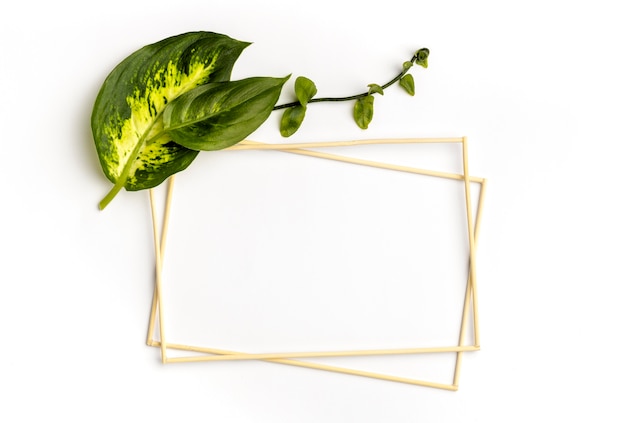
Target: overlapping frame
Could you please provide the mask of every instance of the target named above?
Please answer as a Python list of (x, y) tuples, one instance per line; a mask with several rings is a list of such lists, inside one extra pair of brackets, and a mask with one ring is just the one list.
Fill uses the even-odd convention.
[[(174, 176), (169, 179), (163, 216), (160, 230), (155, 202), (154, 191), (150, 189), (150, 198), (153, 226), (156, 271), (155, 276), (155, 285), (148, 328), (147, 345), (160, 348), (162, 363), (237, 360), (260, 360), (275, 363), (366, 377), (452, 391), (458, 390), (462, 358), (464, 353), (480, 350), (480, 339), (475, 262), (476, 244), (482, 216), (486, 179), (470, 176), (468, 168), (467, 137), (459, 138), (423, 138), (368, 140), (287, 144), (268, 144), (251, 141), (243, 141), (228, 150), (273, 150), (360, 165), (440, 178), (462, 181), (464, 185), (469, 250), (467, 283), (457, 345), (438, 347), (340, 351), (253, 353), (230, 351), (215, 348), (168, 343), (165, 335), (164, 324), (159, 324), (157, 332), (157, 322), (164, 322), (162, 287), (162, 267), (169, 222), (174, 183)], [(458, 174), (401, 166), (316, 151), (310, 148), (343, 147), (372, 144), (415, 144), (418, 143), (456, 143), (462, 146), (463, 174)], [(456, 353), (455, 368), (452, 383), (435, 382), (328, 365), (301, 360), (305, 358), (373, 356), (421, 354)], [(475, 218), (473, 214), (471, 184), (479, 184), (478, 201)], [(176, 357), (168, 357), (168, 349), (190, 352), (194, 355)], [(470, 321), (473, 326), (473, 342), (466, 343)], [(156, 331), (159, 339), (155, 339)]]

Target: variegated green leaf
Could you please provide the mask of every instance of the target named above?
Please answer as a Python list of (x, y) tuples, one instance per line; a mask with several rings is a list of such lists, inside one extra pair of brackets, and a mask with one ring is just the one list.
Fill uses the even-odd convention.
[(92, 132), (102, 168), (106, 176), (115, 186), (100, 204), (100, 208), (104, 208), (120, 189), (137, 190), (154, 187), (171, 175), (186, 168), (198, 153), (173, 142), (163, 131), (162, 113), (167, 104), (182, 94), (199, 86), (211, 82), (229, 80), (234, 63), (248, 43), (238, 41), (224, 35), (207, 32), (194, 32), (171, 37), (142, 48), (123, 60), (107, 77), (97, 97), (91, 117)]
[(177, 143), (190, 149), (210, 151), (227, 148), (243, 140), (260, 126), (269, 116), (280, 95), (283, 86), (289, 77), (283, 78), (256, 77), (243, 80), (211, 83), (196, 88), (182, 95), (167, 106), (163, 114), (164, 130)]

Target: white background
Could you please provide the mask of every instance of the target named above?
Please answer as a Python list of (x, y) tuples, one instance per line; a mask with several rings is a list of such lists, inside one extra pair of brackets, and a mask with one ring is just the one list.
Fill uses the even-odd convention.
[[(624, 378), (623, 341), (626, 234), (623, 177), (625, 96), (624, 19), (616, 1), (434, 2), (320, 1), (108, 1), (96, 2), (20, 2), (0, 15), (0, 108), (3, 183), (0, 222), (0, 421), (112, 421), (333, 422), (546, 421), (551, 420), (624, 421)], [(144, 344), (150, 302), (153, 264), (147, 193), (121, 193), (103, 213), (95, 205), (111, 186), (101, 173), (90, 134), (89, 117), (98, 88), (112, 67), (135, 49), (168, 36), (193, 30), (210, 30), (253, 42), (236, 64), (233, 78), (262, 75), (306, 75), (316, 82), (322, 95), (353, 94), (372, 82), (384, 82), (415, 49), (426, 46), (432, 51), (428, 70), (415, 69), (418, 95), (412, 98), (393, 88), (377, 100), (374, 123), (363, 133), (350, 120), (349, 105), (316, 106), (293, 141), (322, 141), (385, 137), (468, 135), (472, 174), (490, 179), (478, 256), (482, 338), (482, 351), (465, 356), (458, 393), (263, 363), (160, 364), (158, 351)], [(202, 164), (227, 172), (232, 159), (220, 153), (192, 164), (193, 184), (213, 186), (215, 180), (202, 175)], [(280, 142), (274, 116), (251, 139)], [(231, 179), (245, 188), (246, 169)], [(286, 201), (278, 188), (268, 191), (275, 201)], [(329, 185), (337, 173), (320, 176)]]

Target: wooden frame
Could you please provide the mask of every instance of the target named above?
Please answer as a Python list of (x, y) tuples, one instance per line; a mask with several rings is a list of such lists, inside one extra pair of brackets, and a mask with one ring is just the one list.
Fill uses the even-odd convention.
[[(244, 141), (229, 150), (276, 150), (284, 152), (409, 173), (462, 181), (464, 185), (469, 247), (469, 267), (458, 344), (440, 347), (368, 350), (258, 353), (254, 354), (197, 346), (175, 344), (167, 342), (163, 323), (158, 326), (159, 341), (154, 338), (157, 320), (164, 323), (164, 316), (162, 290), (162, 265), (166, 242), (174, 182), (174, 177), (170, 177), (161, 229), (159, 227), (153, 189), (150, 192), (150, 197), (153, 225), (156, 273), (155, 286), (149, 322), (147, 344), (160, 348), (162, 363), (235, 360), (260, 360), (289, 365), (348, 374), (453, 391), (458, 389), (462, 356), (465, 352), (478, 351), (480, 347), (475, 260), (476, 241), (480, 225), (486, 180), (482, 178), (470, 176), (468, 168), (467, 139), (463, 138), (427, 138), (372, 140), (337, 142), (289, 144), (275, 145)], [(342, 147), (369, 144), (413, 144), (415, 143), (458, 143), (462, 146), (463, 166), (463, 174), (455, 174), (376, 162), (331, 154), (312, 150), (309, 148), (332, 147)], [(443, 383), (420, 380), (321, 364), (296, 359), (309, 358), (384, 355), (424, 354), (426, 353), (456, 353), (456, 359), (454, 375), (451, 383)], [(480, 185), (476, 217), (472, 212), (471, 183)], [(168, 349), (201, 353), (182, 357), (168, 357)], [(465, 344), (471, 315), (473, 325), (473, 341), (469, 345)]]

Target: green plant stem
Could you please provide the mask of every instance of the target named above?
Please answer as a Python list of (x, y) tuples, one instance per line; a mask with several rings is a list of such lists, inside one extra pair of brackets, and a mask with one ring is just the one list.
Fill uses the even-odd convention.
[[(331, 97), (315, 98), (311, 99), (308, 103), (324, 102), (336, 102), (356, 100), (366, 97), (371, 94), (368, 92), (370, 91), (350, 96), (342, 97)], [(383, 89), (385, 89), (390, 86), (397, 82), (407, 73), (410, 68), (406, 68), (394, 78), (385, 84), (380, 87)], [(298, 106), (300, 103), (298, 101), (274, 106), (273, 110), (278, 110)], [(416, 52), (411, 59), (410, 61), (413, 65), (418, 58), (418, 52)]]

